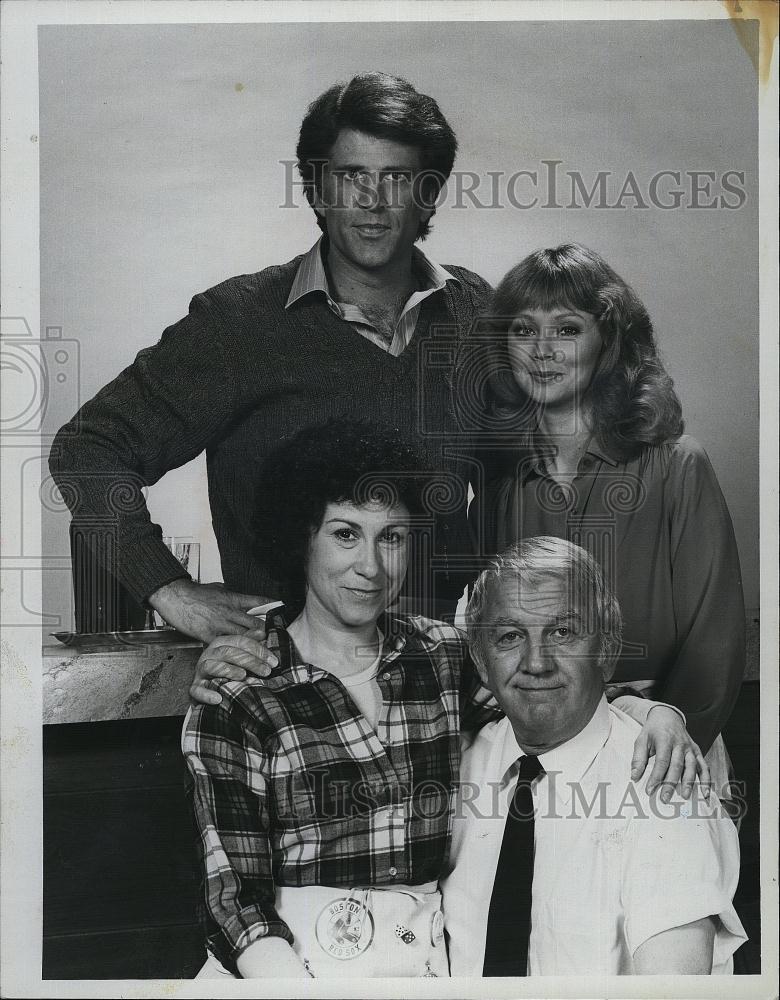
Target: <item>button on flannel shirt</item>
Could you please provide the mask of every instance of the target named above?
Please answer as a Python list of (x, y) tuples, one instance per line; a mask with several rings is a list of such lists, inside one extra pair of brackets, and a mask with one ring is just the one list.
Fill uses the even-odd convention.
[(418, 885), (440, 878), (449, 850), (453, 798), (459, 777), (461, 726), (473, 729), (500, 715), (467, 656), (463, 634), (451, 626), (416, 617), (392, 620), (388, 626), (377, 678), (384, 700), (375, 734), (335, 675), (297, 661), (284, 664), (269, 678), (216, 682), (223, 703), (193, 707), (185, 720), (181, 745), (189, 768), (204, 876), (202, 911), (209, 947), (226, 968), (235, 972), (237, 956), (259, 937), (278, 936), (292, 943), (292, 934), (275, 909), (275, 886), (323, 885), (336, 887)]

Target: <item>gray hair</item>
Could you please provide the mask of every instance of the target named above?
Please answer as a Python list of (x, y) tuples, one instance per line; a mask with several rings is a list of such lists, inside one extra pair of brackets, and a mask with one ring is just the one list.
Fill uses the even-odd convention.
[(597, 561), (579, 546), (560, 538), (549, 536), (540, 536), (517, 543), (495, 557), (476, 581), (466, 611), (467, 635), (473, 661), (484, 670), (483, 631), (481, 626), (491, 584), (500, 585), (506, 577), (521, 579), (533, 587), (539, 587), (552, 578), (566, 581), (575, 607), (586, 611), (586, 620), (593, 623), (600, 636), (602, 663), (612, 671), (622, 644), (622, 617), (618, 603)]

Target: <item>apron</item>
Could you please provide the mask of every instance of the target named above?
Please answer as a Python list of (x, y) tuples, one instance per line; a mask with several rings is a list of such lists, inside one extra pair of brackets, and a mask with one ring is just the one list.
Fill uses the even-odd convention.
[[(313, 978), (449, 977), (449, 970), (444, 935), (444, 923), (439, 889), (425, 892), (423, 887), (405, 887), (401, 889), (355, 888), (350, 890), (323, 886), (295, 887), (277, 887), (275, 905), (280, 918), (286, 922), (294, 936), (293, 948), (306, 970)], [(233, 978), (214, 956), (210, 954), (196, 978)]]

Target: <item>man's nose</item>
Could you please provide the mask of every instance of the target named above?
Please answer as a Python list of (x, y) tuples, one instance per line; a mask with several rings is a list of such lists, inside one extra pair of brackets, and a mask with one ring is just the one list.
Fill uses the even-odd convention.
[(528, 641), (522, 666), (522, 668), (525, 672), (533, 674), (542, 674), (550, 671), (554, 667), (550, 646), (544, 639), (530, 637)]
[(375, 173), (369, 171), (362, 173), (356, 188), (357, 199), (359, 207), (368, 210), (375, 210), (386, 207), (389, 198), (388, 185), (385, 179), (381, 178)]

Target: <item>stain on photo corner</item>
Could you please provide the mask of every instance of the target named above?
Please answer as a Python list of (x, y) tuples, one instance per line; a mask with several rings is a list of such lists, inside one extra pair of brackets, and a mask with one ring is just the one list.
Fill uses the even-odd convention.
[[(780, 11), (780, 3), (776, 0), (721, 0), (728, 13), (733, 27), (740, 43), (750, 58), (762, 86), (768, 85), (770, 75), (773, 46), (778, 34), (778, 18)], [(757, 29), (750, 22), (756, 22)]]

